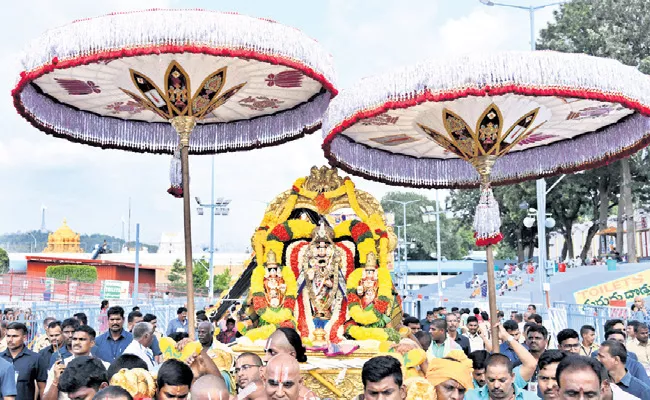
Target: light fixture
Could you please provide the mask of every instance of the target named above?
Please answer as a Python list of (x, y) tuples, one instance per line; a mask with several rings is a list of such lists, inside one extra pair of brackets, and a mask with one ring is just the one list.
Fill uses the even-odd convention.
[(494, 6), (494, 3), (492, 1), (488, 0), (480, 0), (481, 3), (488, 6)]
[(426, 213), (428, 211), (422, 206), (419, 207), (422, 213)]
[(195, 199), (197, 203), (197, 204), (201, 204), (200, 198), (197, 196), (196, 195)]
[(545, 223), (546, 228), (551, 229), (555, 226), (556, 222), (552, 217), (547, 217)]
[(526, 216), (528, 217), (524, 218), (523, 223), (525, 227), (530, 228), (535, 224), (535, 219), (534, 217)]

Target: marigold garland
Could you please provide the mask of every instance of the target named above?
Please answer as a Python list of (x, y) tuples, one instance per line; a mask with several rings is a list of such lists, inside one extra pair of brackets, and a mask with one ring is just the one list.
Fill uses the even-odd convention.
[(275, 325), (265, 325), (260, 327), (252, 329), (247, 332), (245, 336), (254, 342), (258, 340), (262, 340), (266, 339), (277, 329)]
[(285, 308), (281, 308), (277, 309), (267, 308), (265, 312), (259, 317), (268, 324), (277, 325), (285, 321), (293, 319), (293, 314), (290, 309)]
[(389, 336), (385, 329), (381, 328), (369, 328), (353, 325), (348, 327), (347, 333), (352, 337), (357, 340), (372, 340), (385, 341), (389, 340)]
[(348, 195), (348, 199), (350, 206), (358, 217), (363, 221), (367, 220), (368, 216), (361, 208), (358, 202), (355, 191), (355, 186), (353, 182), (349, 179), (344, 182), (345, 193)]

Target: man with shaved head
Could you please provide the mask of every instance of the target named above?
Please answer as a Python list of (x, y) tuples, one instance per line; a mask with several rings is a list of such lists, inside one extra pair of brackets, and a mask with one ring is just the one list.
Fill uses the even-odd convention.
[(289, 328), (279, 328), (271, 335), (267, 341), (265, 349), (264, 361), (267, 362), (272, 357), (281, 354), (287, 354), (292, 356), (299, 362), (306, 362), (307, 358), (305, 354), (306, 350), (302, 343), (301, 337), (296, 330)]
[(204, 375), (195, 381), (191, 388), (191, 400), (229, 400), (230, 395), (223, 379), (214, 375)]
[(288, 354), (279, 354), (271, 358), (266, 367), (265, 378), (265, 388), (268, 399), (275, 400), (299, 400), (299, 389), (301, 385), (300, 367), (296, 359)]

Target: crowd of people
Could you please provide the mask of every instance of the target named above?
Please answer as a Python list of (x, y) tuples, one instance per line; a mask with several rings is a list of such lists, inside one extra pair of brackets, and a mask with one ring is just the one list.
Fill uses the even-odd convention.
[[(89, 325), (85, 313), (78, 313), (63, 321), (47, 318), (42, 322), (46, 333), (28, 340), (29, 328), (21, 321), (3, 321), (0, 330), (0, 399), (101, 399), (132, 400), (138, 387), (129, 387), (127, 379), (117, 379), (124, 371), (141, 370), (156, 378), (151, 399), (314, 399), (318, 398), (303, 384), (299, 364), (307, 361), (306, 350), (297, 331), (290, 328), (279, 328), (268, 339), (262, 356), (247, 352), (237, 356), (230, 371), (220, 370), (213, 361), (215, 349), (232, 342), (239, 336), (231, 315), (221, 320), (209, 320), (201, 310), (197, 315), (196, 336), (201, 349), (182, 361), (174, 359), (163, 360), (160, 344), (162, 336), (174, 338), (178, 352), (189, 344), (187, 310), (181, 306), (162, 334), (155, 315), (143, 313), (136, 307), (128, 313), (119, 305), (105, 308), (105, 319), (96, 325), (105, 325), (107, 331), (99, 333)], [(648, 344), (648, 315), (642, 300), (637, 299), (638, 319), (627, 321), (613, 319), (605, 322), (603, 342), (597, 343), (595, 326), (586, 325), (577, 330), (564, 329), (551, 338), (535, 306), (531, 304), (525, 313), (512, 312), (508, 320), (501, 311), (492, 320), (486, 311), (440, 307), (428, 312), (423, 320), (405, 314), (403, 337), (416, 343), (427, 354), (426, 362), (419, 366), (420, 373), (436, 390), (430, 395), (440, 400), (468, 400), (597, 399), (650, 399), (650, 348)], [(406, 399), (407, 390), (404, 366), (397, 357), (383, 355), (367, 360), (362, 369), (363, 392), (357, 397), (361, 400), (384, 399)], [(491, 332), (498, 332), (499, 348), (494, 350)]]
[[(451, 399), (487, 400), (570, 399), (650, 399), (650, 380), (647, 373), (650, 368), (650, 347), (648, 343), (648, 314), (645, 310), (643, 299), (637, 298), (635, 303), (640, 311), (633, 315), (634, 320), (611, 319), (604, 324), (605, 335), (601, 343), (596, 343), (596, 327), (589, 325), (580, 326), (579, 331), (569, 328), (559, 331), (555, 337), (551, 337), (534, 305), (529, 305), (525, 313), (512, 312), (508, 321), (500, 311), (492, 321), (485, 311), (453, 308), (448, 311), (444, 306), (428, 312), (423, 320), (407, 316), (403, 321), (428, 355), (429, 363), (425, 376), (434, 385), (438, 400)], [(490, 335), (492, 328), (498, 329), (499, 353), (493, 351)], [(396, 383), (403, 385), (402, 377), (397, 369), (390, 373)], [(473, 379), (465, 379), (469, 370)], [(442, 363), (435, 361), (441, 359), (448, 362)], [(440, 375), (447, 379), (441, 381)], [(405, 397), (390, 397), (396, 399)]]

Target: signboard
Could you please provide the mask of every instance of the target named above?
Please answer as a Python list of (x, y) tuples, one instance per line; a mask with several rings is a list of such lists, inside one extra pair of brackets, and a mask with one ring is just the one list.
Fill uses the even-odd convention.
[(575, 292), (574, 297), (577, 304), (584, 304), (600, 306), (609, 306), (611, 300), (618, 300), (631, 301), (637, 296), (645, 297), (650, 296), (650, 269), (617, 279)]
[(104, 299), (129, 299), (129, 288), (130, 282), (126, 281), (104, 280), (106, 281), (102, 281), (101, 292), (101, 297)]

